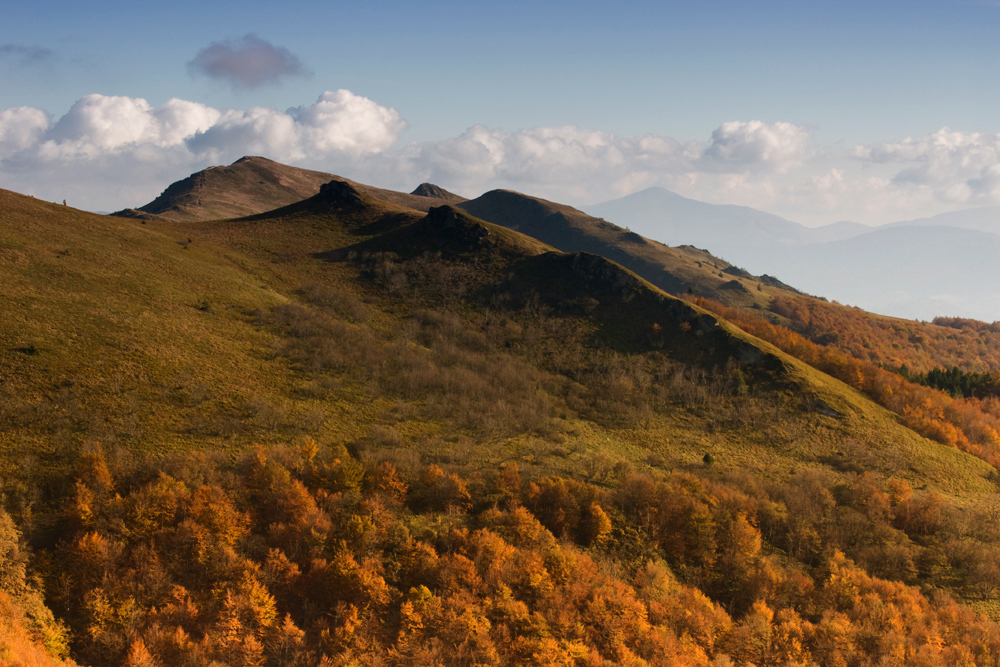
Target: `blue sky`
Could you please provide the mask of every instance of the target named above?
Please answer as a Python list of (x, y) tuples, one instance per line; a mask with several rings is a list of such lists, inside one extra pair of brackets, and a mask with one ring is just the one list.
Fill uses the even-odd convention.
[[(291, 151), (274, 156), (309, 166), (334, 168), (399, 188), (408, 176), (451, 178), (455, 189), (512, 185), (573, 203), (586, 203), (588, 192), (608, 199), (644, 185), (660, 185), (710, 201), (755, 205), (814, 225), (846, 217), (873, 223), (998, 202), (985, 170), (996, 166), (982, 155), (1000, 129), (1000, 90), (994, 73), (1000, 50), (1000, 2), (631, 2), (614, 8), (597, 2), (495, 3), (300, 2), (291, 7), (261, 2), (182, 2), (169, 4), (38, 2), (5, 8), (0, 34), (0, 110), (27, 106), (50, 114), (53, 125), (87, 94), (145, 99), (154, 109), (175, 97), (225, 111), (263, 106), (279, 111), (313, 104), (324, 91), (345, 90), (396, 112), (404, 123), (391, 125), (392, 142), (351, 157)], [(600, 134), (608, 144), (648, 135), (698, 144), (686, 152), (710, 152), (714, 134), (727, 123), (788, 123), (805, 131), (782, 163), (768, 157), (760, 170), (748, 160), (708, 165), (705, 161), (650, 168), (648, 156), (635, 158), (644, 166), (608, 173), (613, 186), (567, 185), (579, 172), (569, 168), (555, 180), (532, 182), (533, 170), (501, 164), (478, 180), (467, 176), (483, 165), (448, 171), (411, 156), (434, 151), (481, 125), (503, 141), (518, 141), (541, 128), (573, 128)], [(188, 63), (210, 44), (251, 34), (293, 54), (310, 73), (247, 89), (190, 71)], [(0, 186), (18, 190), (37, 182), (41, 196), (67, 184), (74, 171), (60, 162), (59, 181), (45, 186), (31, 172), (44, 171), (21, 143), (1, 156)], [(875, 151), (882, 159), (860, 158), (861, 154), (911, 138), (935, 147), (934, 133), (946, 127), (956, 132), (944, 161), (928, 165), (928, 151)], [(839, 196), (852, 205), (806, 193), (802, 174), (859, 184)], [(151, 180), (86, 200), (89, 207), (114, 207), (115, 197), (140, 197), (165, 185)], [(241, 148), (234, 144), (210, 154), (172, 155), (165, 166), (194, 169), (210, 158), (229, 158)], [(859, 192), (874, 178), (912, 189), (888, 194), (884, 186), (859, 208)], [(919, 192), (898, 174), (924, 166)], [(103, 158), (123, 164), (119, 142)], [(962, 171), (969, 149), (976, 153), (975, 169)], [(573, 155), (560, 153), (551, 163), (566, 165)], [(94, 181), (77, 187), (81, 194), (98, 188)], [(150, 179), (167, 176), (147, 169)], [(616, 164), (613, 150), (602, 157)], [(598, 179), (594, 166), (585, 178)]]

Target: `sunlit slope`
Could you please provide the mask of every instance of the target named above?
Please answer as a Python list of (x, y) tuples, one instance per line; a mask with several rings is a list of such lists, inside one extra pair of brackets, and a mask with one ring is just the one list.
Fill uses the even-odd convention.
[[(372, 452), (388, 450), (447, 461), (472, 471), (515, 459), (529, 475), (551, 472), (583, 476), (595, 460), (625, 460), (638, 467), (696, 466), (710, 452), (719, 474), (751, 469), (776, 479), (809, 467), (876, 471), (963, 498), (992, 490), (991, 469), (979, 460), (918, 437), (859, 394), (647, 282), (613, 262), (588, 253), (560, 253), (531, 238), (445, 207), (424, 216), (340, 184), (288, 208), (241, 221), (185, 224), (96, 216), (3, 191), (0, 201), (0, 272), (6, 299), (0, 322), (4, 383), (0, 442), (8, 465), (23, 465), (25, 455), (52, 467), (90, 441), (129, 451), (247, 446), (310, 436)], [(495, 413), (503, 404), (515, 417)]]
[[(153, 201), (136, 209), (127, 209), (116, 214), (128, 217), (160, 218), (184, 222), (232, 218), (258, 214), (301, 201), (317, 194), (322, 185), (332, 180), (348, 180), (332, 174), (285, 165), (259, 156), (246, 156), (227, 166), (210, 167), (171, 184)], [(359, 189), (382, 201), (423, 211), (443, 203), (458, 203), (465, 199), (431, 184), (423, 184), (410, 194), (383, 189), (351, 182)]]
[(710, 400), (686, 410), (663, 412), (652, 417), (645, 428), (617, 431), (616, 436), (641, 451), (647, 449), (681, 466), (707, 453), (725, 461), (723, 468), (748, 470), (780, 477), (789, 469), (818, 466), (861, 472), (867, 470), (910, 479), (918, 488), (926, 485), (952, 493), (995, 491), (995, 470), (979, 460), (926, 439), (899, 425), (897, 416), (873, 403), (864, 395), (703, 310), (667, 294), (613, 262), (586, 253), (560, 254), (552, 253), (525, 260), (518, 277), (530, 290), (544, 288), (550, 307), (578, 309), (581, 297), (601, 302), (589, 316), (603, 345), (626, 352), (664, 351), (672, 358), (716, 367), (737, 361), (749, 384), (747, 395), (735, 398), (736, 414), (728, 413), (730, 406), (714, 406)]
[(267, 393), (286, 378), (278, 366), (265, 358), (268, 336), (248, 323), (248, 313), (284, 302), (287, 297), (274, 291), (245, 259), (227, 257), (225, 249), (205, 246), (164, 226), (82, 212), (2, 191), (0, 195), (0, 275), (5, 301), (0, 320), (0, 357), (3, 369), (2, 412), (7, 422), (0, 435), (5, 452), (49, 454), (88, 437), (137, 449), (197, 439), (187, 418), (195, 402), (222, 414), (260, 390)]

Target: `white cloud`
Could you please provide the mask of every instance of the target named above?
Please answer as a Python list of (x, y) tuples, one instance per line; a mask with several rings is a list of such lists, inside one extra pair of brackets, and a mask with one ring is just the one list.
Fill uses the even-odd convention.
[(859, 146), (851, 154), (861, 164), (887, 166), (895, 171), (891, 181), (895, 187), (909, 196), (919, 196), (946, 204), (980, 205), (1000, 202), (1000, 135), (954, 131), (946, 127), (923, 137)]
[(277, 160), (292, 161), (313, 160), (341, 152), (353, 157), (385, 150), (394, 143), (405, 124), (398, 112), (345, 90), (323, 93), (315, 104), (293, 108), (285, 112), (257, 107), (244, 112), (230, 111), (225, 113), (210, 127), (187, 138), (186, 143), (194, 153), (220, 159), (249, 154), (262, 154)]
[(288, 113), (296, 122), (301, 129), (303, 142), (315, 152), (324, 153), (334, 151), (342, 151), (356, 156), (368, 152), (377, 152), (387, 149), (395, 142), (398, 135), (405, 127), (405, 123), (396, 110), (383, 107), (371, 100), (342, 89), (334, 92), (326, 91), (314, 105), (289, 109)]
[(103, 211), (151, 201), (168, 183), (213, 164), (228, 163), (244, 155), (257, 154), (291, 164), (332, 172), (379, 186), (408, 190), (425, 180), (471, 197), (493, 188), (509, 188), (579, 206), (625, 195), (647, 187), (661, 186), (703, 201), (754, 206), (812, 225), (846, 219), (875, 223), (924, 216), (974, 205), (1000, 203), (1000, 135), (958, 132), (945, 128), (924, 137), (846, 148), (816, 145), (810, 128), (785, 122), (737, 121), (723, 124), (703, 141), (681, 141), (665, 135), (627, 136), (572, 126), (532, 128), (513, 132), (477, 125), (454, 137), (400, 146), (396, 141), (406, 125), (398, 112), (346, 90), (324, 92), (315, 103), (281, 110), (259, 107), (242, 110), (219, 110), (197, 102), (174, 99), (155, 107), (140, 98), (87, 95), (56, 121), (39, 109), (24, 107), (0, 110), (0, 186)]
[(90, 94), (77, 101), (66, 114), (54, 122), (43, 110), (27, 107), (0, 110), (0, 186), (55, 199), (65, 198), (69, 191), (79, 206), (106, 210), (145, 203), (171, 181), (212, 164), (231, 161), (248, 154), (260, 154), (286, 162), (330, 160), (344, 165), (367, 154), (380, 152), (392, 145), (406, 124), (397, 112), (346, 90), (324, 93), (315, 104), (282, 111), (257, 107), (246, 111), (217, 109), (198, 103), (174, 98), (155, 108), (142, 98)]
[(807, 154), (807, 148), (811, 133), (807, 128), (786, 122), (779, 122), (769, 125), (759, 121), (727, 122), (713, 132), (711, 140), (704, 153), (704, 162), (710, 164), (714, 162), (724, 167), (731, 167), (737, 165), (766, 165), (780, 172), (802, 163)]
[(608, 133), (571, 126), (535, 128), (511, 133), (476, 125), (457, 137), (405, 147), (396, 155), (383, 155), (359, 165), (366, 177), (395, 179), (394, 186), (405, 187), (411, 182), (431, 181), (471, 194), (494, 188), (518, 189), (542, 196), (572, 201), (588, 201), (598, 196), (615, 196), (632, 190), (635, 183), (662, 184), (664, 179), (672, 179), (694, 169), (704, 149), (693, 142), (683, 144), (669, 137), (623, 137)]
[(654, 185), (690, 191), (695, 184), (719, 193), (738, 190), (760, 182), (760, 176), (784, 171), (805, 158), (810, 131), (788, 123), (766, 124), (756, 121), (745, 123), (728, 123), (714, 133), (711, 142), (681, 142), (668, 136), (624, 136), (572, 126), (535, 128), (511, 133), (476, 125), (456, 138), (410, 146), (397, 155), (388, 154), (355, 166), (368, 179), (380, 179), (387, 185), (403, 188), (414, 182), (429, 181), (473, 195), (497, 187), (517, 189), (545, 197), (581, 203), (619, 196)]
[(92, 94), (77, 101), (66, 114), (48, 130), (38, 150), (39, 156), (48, 159), (84, 159), (131, 149), (143, 145), (164, 148), (181, 145), (187, 137), (211, 127), (220, 117), (220, 112), (203, 104), (173, 99), (154, 109), (144, 98), (114, 97)]
[(207, 156), (217, 160), (226, 158), (236, 152), (274, 156), (274, 159), (291, 161), (300, 160), (305, 156), (304, 148), (300, 143), (294, 118), (286, 113), (266, 108), (256, 107), (246, 111), (229, 111), (222, 114), (219, 120), (210, 127), (187, 138), (186, 144), (195, 154)]
[(0, 159), (35, 145), (50, 125), (50, 119), (47, 113), (39, 109), (28, 107), (17, 107), (0, 110)]

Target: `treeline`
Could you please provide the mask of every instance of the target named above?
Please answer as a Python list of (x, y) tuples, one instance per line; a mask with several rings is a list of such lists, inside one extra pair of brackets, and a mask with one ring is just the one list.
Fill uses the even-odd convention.
[(912, 382), (944, 391), (955, 397), (972, 398), (980, 398), (1000, 396), (1000, 372), (995, 371), (988, 373), (966, 372), (954, 366), (950, 370), (943, 368), (934, 368), (924, 373), (912, 373), (905, 364), (899, 370), (900, 375)]
[(1000, 466), (1000, 400), (996, 397), (957, 399), (938, 390), (909, 381), (900, 375), (869, 362), (862, 361), (832, 347), (814, 343), (804, 336), (749, 312), (734, 309), (704, 298), (694, 298), (695, 303), (718, 314), (751, 334), (771, 343), (783, 351), (869, 395), (876, 402), (899, 415), (905, 424), (924, 436), (975, 455), (995, 466)]
[(108, 461), (99, 449), (83, 455), (65, 486), (70, 492), (46, 511), (22, 518), (25, 535), (38, 544), (29, 567), (69, 632), (73, 657), (85, 665), (156, 665), (610, 665), (994, 665), (1000, 650), (1000, 627), (934, 589), (941, 582), (989, 596), (1000, 586), (994, 527), (980, 516), (966, 516), (934, 493), (915, 492), (903, 481), (870, 476), (799, 473), (783, 484), (740, 476), (714, 481), (689, 473), (636, 474), (625, 469), (607, 486), (556, 477), (523, 479), (514, 463), (467, 476), (410, 460), (397, 448), (353, 458), (342, 446), (322, 446), (306, 438), (299, 445), (257, 450), (241, 457), (191, 454), (140, 464)]
[(967, 372), (987, 372), (1000, 370), (1000, 323), (986, 323), (958, 318), (935, 318), (931, 324), (875, 315), (859, 309), (812, 299), (779, 296), (773, 299), (770, 308), (772, 312), (788, 320), (791, 328), (813, 342), (834, 348), (859, 360), (890, 368), (905, 366), (918, 374), (939, 367), (958, 367)]

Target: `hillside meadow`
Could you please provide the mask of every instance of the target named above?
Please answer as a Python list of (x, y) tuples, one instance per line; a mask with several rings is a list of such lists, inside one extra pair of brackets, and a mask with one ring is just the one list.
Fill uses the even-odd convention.
[(0, 650), (30, 665), (32, 653), (85, 665), (324, 665), (379, 664), (756, 665), (997, 664), (1000, 630), (993, 621), (1000, 581), (995, 468), (978, 458), (920, 435), (858, 390), (595, 254), (559, 252), (544, 243), (445, 205), (425, 213), (380, 200), (346, 182), (283, 208), (241, 219), (190, 223), (98, 216), (0, 191), (0, 266), (7, 306), (0, 315), (0, 441), (3, 499)]

